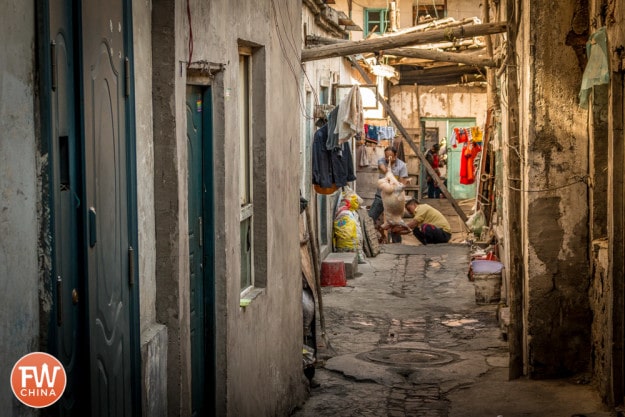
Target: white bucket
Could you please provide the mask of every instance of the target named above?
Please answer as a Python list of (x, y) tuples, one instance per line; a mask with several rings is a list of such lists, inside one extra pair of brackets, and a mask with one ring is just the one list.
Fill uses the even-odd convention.
[(501, 299), (501, 272), (496, 274), (473, 274), (474, 282), (476, 303), (480, 305), (493, 304), (498, 304)]

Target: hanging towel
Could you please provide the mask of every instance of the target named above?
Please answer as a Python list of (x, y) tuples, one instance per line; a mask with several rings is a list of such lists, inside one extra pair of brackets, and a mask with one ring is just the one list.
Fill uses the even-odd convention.
[(607, 53), (607, 45), (606, 28), (602, 27), (592, 35), (586, 45), (586, 50), (588, 58), (588, 62), (583, 75), (580, 93), (579, 92), (580, 107), (586, 109), (588, 106), (588, 98), (591, 88), (596, 85), (608, 84), (610, 79), (610, 74)]
[(363, 118), (363, 110), (361, 94), (358, 85), (354, 85), (346, 96), (340, 101), (337, 117), (337, 123), (334, 133), (338, 134), (338, 144), (340, 145), (347, 141), (356, 134), (362, 132)]

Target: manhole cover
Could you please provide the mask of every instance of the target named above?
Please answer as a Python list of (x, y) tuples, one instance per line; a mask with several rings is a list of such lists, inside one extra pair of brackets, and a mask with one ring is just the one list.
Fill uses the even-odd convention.
[(445, 365), (451, 363), (456, 359), (455, 355), (445, 352), (420, 349), (410, 349), (390, 348), (388, 349), (380, 349), (358, 355), (360, 359), (391, 365), (404, 365), (420, 367), (433, 367)]

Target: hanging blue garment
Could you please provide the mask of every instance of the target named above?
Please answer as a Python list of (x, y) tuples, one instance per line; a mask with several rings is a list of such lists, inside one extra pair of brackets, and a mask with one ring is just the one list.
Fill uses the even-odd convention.
[(588, 98), (592, 87), (597, 85), (608, 84), (610, 79), (607, 49), (607, 43), (606, 28), (602, 27), (595, 32), (590, 38), (586, 45), (588, 60), (583, 76), (580, 93), (579, 92), (580, 107), (586, 109), (588, 106)]
[(324, 188), (329, 188), (333, 186), (340, 187), (346, 186), (348, 182), (356, 180), (354, 172), (351, 149), (348, 142), (343, 143), (342, 147), (331, 150), (326, 150), (326, 144), (328, 133), (328, 123), (315, 132), (312, 147), (312, 183), (320, 186)]

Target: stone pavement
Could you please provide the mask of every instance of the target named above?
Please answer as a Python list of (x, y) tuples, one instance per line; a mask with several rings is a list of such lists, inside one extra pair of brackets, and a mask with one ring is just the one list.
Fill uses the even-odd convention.
[(294, 417), (382, 417), (520, 417), (573, 416), (604, 417), (616, 415), (605, 408), (583, 376), (566, 380), (550, 381), (508, 380), (508, 351), (497, 321), (497, 305), (476, 305), (473, 283), (468, 280), (469, 245), (455, 244), (419, 246), (407, 244), (384, 245), (381, 254), (358, 266), (356, 277), (348, 281), (348, 287), (326, 287), (322, 290), (327, 337), (320, 337), (319, 362), (309, 400), (293, 413)]

